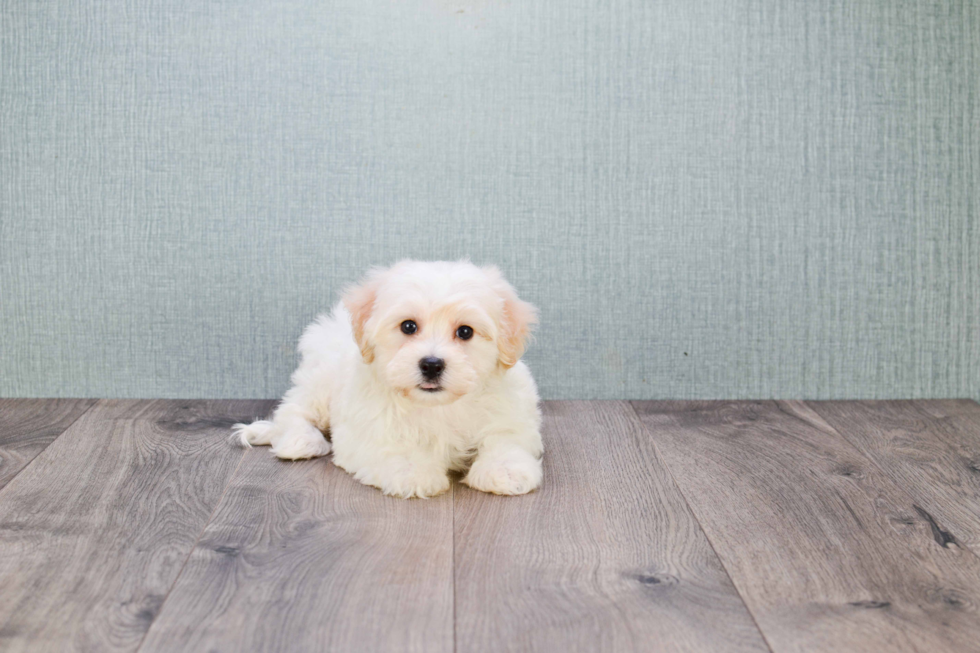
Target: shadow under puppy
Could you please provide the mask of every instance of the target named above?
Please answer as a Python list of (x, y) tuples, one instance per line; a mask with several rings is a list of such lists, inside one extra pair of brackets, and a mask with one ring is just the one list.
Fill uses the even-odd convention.
[(270, 419), (235, 426), (234, 438), (244, 446), (271, 445), (273, 454), (284, 459), (303, 459), (330, 454), (331, 446), (321, 432), (331, 434), (334, 464), (351, 473), (359, 481), (398, 497), (430, 497), (446, 491), (451, 484), (447, 472), (468, 470), (462, 482), (477, 490), (508, 495), (524, 494), (538, 487), (542, 480), (540, 421), (537, 389), (528, 369), (520, 360), (537, 313), (532, 305), (520, 300), (496, 267), (478, 267), (468, 262), (435, 262), (402, 261), (388, 269), (373, 269), (359, 284), (348, 289), (330, 315), (323, 314), (307, 328), (299, 343), (301, 363), (292, 376), (292, 386)]

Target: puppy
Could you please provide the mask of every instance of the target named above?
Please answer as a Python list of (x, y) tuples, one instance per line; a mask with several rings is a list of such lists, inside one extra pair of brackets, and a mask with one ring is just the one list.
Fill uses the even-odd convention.
[(468, 471), (462, 481), (474, 489), (504, 495), (522, 495), (540, 486), (542, 479), (540, 421), (537, 388), (528, 369), (520, 360), (537, 314), (533, 306), (520, 300), (496, 267), (478, 267), (470, 263), (401, 261), (389, 269), (374, 269), (359, 284), (349, 288), (330, 315), (322, 315), (306, 330), (299, 343), (301, 362), (292, 377), (292, 385), (270, 420), (235, 425), (234, 437), (244, 446), (269, 445), (278, 458), (292, 460), (327, 455), (333, 448), (333, 462), (362, 482), (397, 497), (432, 497), (450, 488), (449, 471)]

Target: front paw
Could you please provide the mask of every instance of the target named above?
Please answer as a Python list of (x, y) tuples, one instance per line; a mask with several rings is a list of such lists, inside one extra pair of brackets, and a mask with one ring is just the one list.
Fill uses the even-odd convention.
[(541, 461), (524, 450), (516, 449), (495, 454), (491, 453), (481, 453), (474, 462), (463, 482), (473, 488), (481, 491), (503, 495), (518, 495), (525, 494), (539, 487), (541, 483), (543, 474)]
[(449, 490), (450, 484), (446, 469), (421, 464), (405, 459), (399, 458), (386, 461), (379, 466), (362, 469), (355, 474), (355, 478), (362, 483), (376, 487), (387, 495), (402, 498), (430, 498), (441, 494)]
[(302, 424), (293, 427), (276, 438), (273, 443), (272, 453), (280, 459), (289, 460), (300, 460), (324, 456), (330, 453), (331, 445), (319, 430), (311, 424)]

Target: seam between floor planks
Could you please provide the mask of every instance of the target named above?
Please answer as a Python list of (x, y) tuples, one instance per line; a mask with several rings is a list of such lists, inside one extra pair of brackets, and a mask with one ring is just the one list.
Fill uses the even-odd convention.
[(72, 422), (67, 425), (48, 443), (34, 454), (28, 462), (12, 476), (7, 481), (0, 489), (0, 501), (2, 501), (4, 490), (21, 474), (30, 467), (39, 456), (59, 438), (70, 429), (75, 422), (94, 408), (98, 402), (95, 402), (78, 415)]
[[(706, 540), (743, 604), (770, 653), (776, 653), (765, 632), (759, 624), (757, 617), (735, 582), (731, 572), (718, 552), (717, 548), (708, 531), (701, 522), (691, 505), (688, 496), (677, 482), (669, 463), (660, 450), (655, 440), (650, 443), (659, 454), (670, 481), (677, 490), (684, 502), (687, 509), (693, 517), (704, 535)], [(635, 407), (633, 402), (629, 400), (628, 404), (640, 427), (643, 434), (651, 435)]]
[(452, 649), (454, 653), (458, 652), (457, 635), (457, 612), (456, 573), (456, 488), (458, 480), (454, 480), (451, 486), (452, 500), (452, 511), (451, 530), (452, 544), (451, 548), (452, 562), (451, 570), (452, 582), (451, 586), (452, 590)]
[[(16, 472), (0, 486), (0, 500), (2, 500), (3, 492), (10, 484), (16, 478), (33, 464), (42, 453), (69, 430), (76, 422), (95, 408), (100, 403), (101, 399), (83, 398), (66, 398), (66, 400), (77, 401), (90, 401), (91, 403), (58, 432), (58, 434), (54, 437), (33, 455), (27, 463)], [(47, 401), (52, 400), (57, 401), (57, 398), (39, 398), (34, 401)]]

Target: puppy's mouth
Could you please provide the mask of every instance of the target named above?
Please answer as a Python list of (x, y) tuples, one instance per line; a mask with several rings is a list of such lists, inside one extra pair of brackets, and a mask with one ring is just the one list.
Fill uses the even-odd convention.
[(431, 393), (439, 392), (443, 390), (442, 386), (437, 383), (429, 382), (425, 382), (418, 385), (418, 388), (423, 391)]

